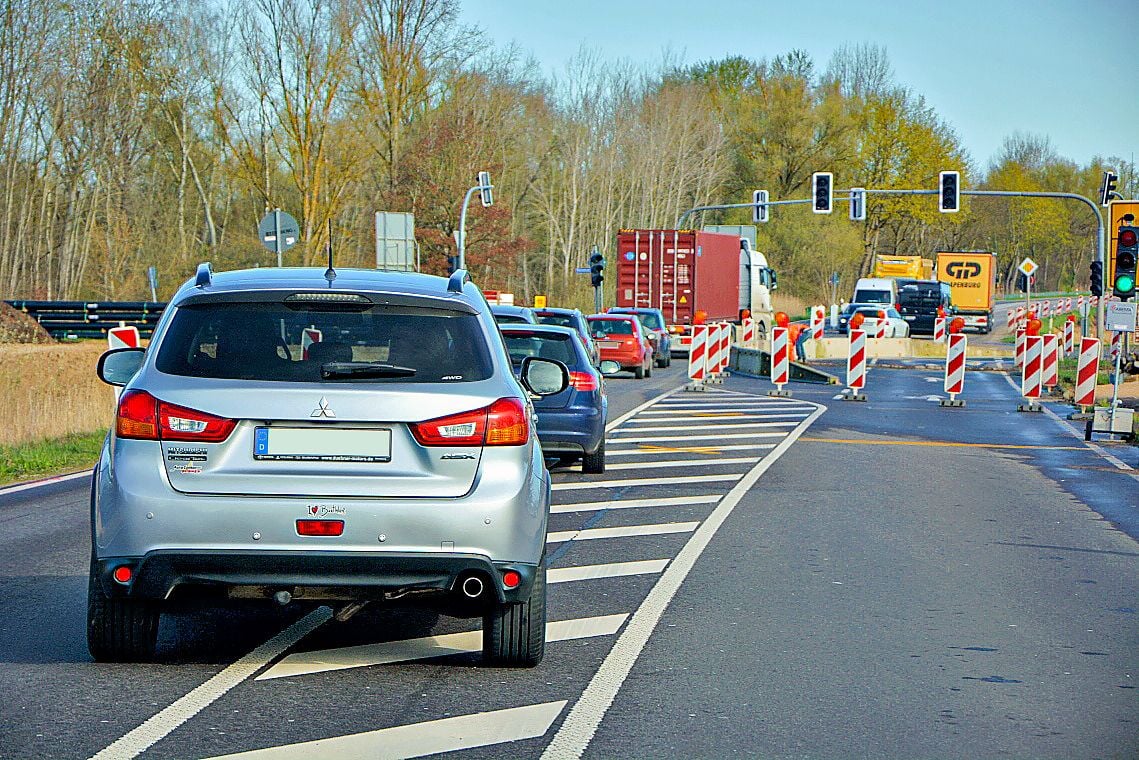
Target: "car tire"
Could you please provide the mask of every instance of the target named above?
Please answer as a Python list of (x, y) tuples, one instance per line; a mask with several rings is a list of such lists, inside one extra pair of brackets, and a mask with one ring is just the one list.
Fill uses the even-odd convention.
[(633, 371), (635, 379), (643, 379), (645, 376), (645, 371), (643, 366), (637, 366)]
[(650, 359), (650, 360), (645, 367), (644, 372), (644, 377), (648, 378), (652, 376), (652, 371), (654, 362)]
[(655, 360), (655, 366), (658, 368), (663, 368), (667, 366), (667, 360), (663, 355)]
[(159, 603), (148, 600), (108, 597), (101, 588), (92, 566), (89, 576), (87, 623), (87, 641), (90, 654), (97, 662), (151, 662), (155, 655), (160, 615)]
[(582, 458), (582, 472), (585, 474), (601, 474), (605, 472), (605, 441), (603, 439), (594, 453), (586, 453)]
[(498, 605), (483, 618), (483, 657), (485, 663), (506, 667), (535, 667), (543, 659), (546, 635), (546, 560), (544, 555), (539, 565), (527, 600), (521, 603)]

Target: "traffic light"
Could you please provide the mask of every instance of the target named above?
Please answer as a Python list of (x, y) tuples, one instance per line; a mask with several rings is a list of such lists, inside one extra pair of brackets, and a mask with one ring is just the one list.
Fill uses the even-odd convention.
[(1090, 264), (1090, 290), (1092, 295), (1099, 297), (1103, 295), (1103, 263), (1099, 261), (1092, 261)]
[(1101, 206), (1105, 207), (1109, 206), (1112, 196), (1116, 194), (1116, 184), (1118, 180), (1118, 176), (1111, 170), (1104, 170), (1100, 191)]
[(448, 275), (454, 274), (459, 269), (460, 259), (458, 255), (457, 255), (447, 257), (447, 267)]
[(960, 173), (956, 171), (942, 171), (939, 175), (940, 200), (939, 211), (943, 213), (957, 213), (960, 209)]
[(1136, 267), (1139, 254), (1139, 227), (1131, 226), (1121, 226), (1118, 233), (1113, 276), (1113, 294), (1125, 302), (1135, 296), (1136, 288)]
[(826, 214), (832, 213), (832, 188), (833, 174), (830, 172), (817, 172), (812, 175), (813, 201), (813, 213)]
[(851, 188), (849, 201), (850, 205), (849, 218), (853, 221), (865, 221), (866, 217), (866, 190), (863, 188)]
[(589, 261), (592, 286), (596, 288), (601, 287), (604, 279), (603, 272), (605, 265), (605, 260), (604, 256), (599, 250), (595, 249), (590, 256)]
[(755, 190), (753, 193), (753, 223), (765, 223), (769, 221), (768, 198), (768, 191), (764, 190)]
[(493, 203), (492, 184), (488, 170), (478, 172), (478, 185), (480, 192), (480, 196), (481, 202), (484, 207), (490, 207)]

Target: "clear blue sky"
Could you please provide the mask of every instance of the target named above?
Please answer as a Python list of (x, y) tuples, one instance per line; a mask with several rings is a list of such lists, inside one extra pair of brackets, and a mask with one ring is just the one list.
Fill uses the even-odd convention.
[(947, 0), (938, 3), (927, 0), (781, 0), (707, 0), (692, 2), (677, 0), (460, 0), (464, 23), (480, 26), (499, 47), (513, 42), (536, 59), (546, 72), (559, 72), (584, 45), (607, 59), (657, 64), (667, 50), (687, 64), (734, 55), (768, 59), (797, 47), (811, 54), (818, 70), (824, 69), (834, 50), (844, 44), (871, 43), (885, 47), (897, 82), (923, 94), (943, 120), (952, 125), (976, 165), (984, 170), (1007, 136), (1017, 131), (1048, 136), (1059, 154), (1084, 166), (1096, 156), (1120, 156), (1130, 161), (1139, 151), (1139, 0)]

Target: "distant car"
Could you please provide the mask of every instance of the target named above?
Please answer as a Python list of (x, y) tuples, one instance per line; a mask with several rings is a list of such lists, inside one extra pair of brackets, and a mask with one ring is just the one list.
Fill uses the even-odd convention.
[(654, 350), (651, 343), (644, 334), (645, 330), (635, 314), (595, 314), (587, 317), (591, 332), (600, 350), (602, 361), (611, 360), (617, 363), (622, 370), (632, 371), (637, 379), (651, 376)]
[(919, 334), (932, 335), (934, 331), (934, 323), (940, 308), (948, 318), (954, 313), (951, 303), (951, 292), (948, 284), (932, 280), (906, 280), (900, 282), (898, 310), (902, 317), (910, 326), (910, 334)]
[(877, 324), (879, 320), (879, 314), (884, 313), (886, 325), (884, 338), (903, 338), (911, 336), (909, 325), (895, 308), (874, 306), (861, 306), (855, 311), (862, 314), (864, 319), (862, 329), (866, 332), (868, 337), (874, 337), (877, 333)]
[(611, 307), (606, 313), (636, 314), (644, 326), (653, 331), (657, 337), (654, 347), (654, 357), (657, 367), (662, 368), (670, 366), (672, 345), (671, 338), (661, 310), (656, 308), (634, 307)]
[(593, 363), (579, 334), (572, 328), (550, 325), (527, 326), (523, 325), (504, 325), (499, 328), (517, 374), (527, 356), (553, 359), (566, 365), (569, 370), (569, 386), (560, 393), (534, 400), (538, 436), (544, 455), (558, 457), (565, 461), (581, 459), (583, 473), (602, 474), (605, 469), (605, 429), (607, 414), (607, 398), (601, 373)]
[(590, 333), (589, 325), (583, 313), (579, 309), (556, 308), (542, 308), (532, 310), (539, 324), (548, 324), (571, 328), (577, 331), (590, 354), (592, 363), (596, 367), (600, 367), (600, 353)]
[(491, 305), (490, 310), (495, 320), (499, 325), (508, 324), (537, 324), (537, 320), (530, 308), (511, 305)]

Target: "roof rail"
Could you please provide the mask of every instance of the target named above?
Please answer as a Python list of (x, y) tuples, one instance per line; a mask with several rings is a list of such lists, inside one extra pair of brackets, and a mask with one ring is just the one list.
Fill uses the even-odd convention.
[(468, 271), (464, 269), (460, 269), (455, 271), (449, 278), (447, 288), (449, 292), (462, 293), (464, 284), (470, 281), (470, 277)]
[(202, 262), (198, 267), (196, 272), (195, 287), (211, 287), (213, 270), (210, 262)]

